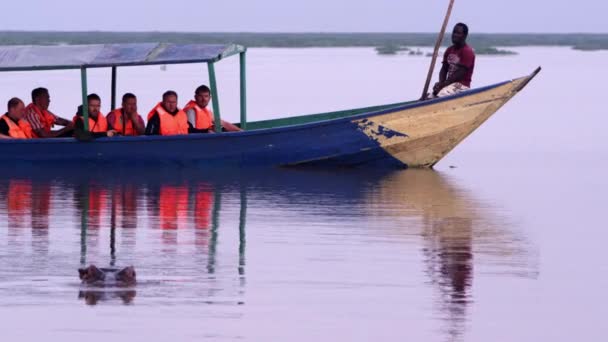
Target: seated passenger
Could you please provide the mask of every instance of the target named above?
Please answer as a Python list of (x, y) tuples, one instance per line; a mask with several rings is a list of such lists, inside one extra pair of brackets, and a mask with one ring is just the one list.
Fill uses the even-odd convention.
[[(88, 108), (88, 128), (94, 137), (114, 136), (115, 131), (111, 130), (108, 130), (108, 124), (106, 119), (100, 111), (101, 102), (100, 97), (96, 94), (91, 94), (87, 96)], [(75, 129), (84, 131), (84, 125), (82, 105), (80, 105), (76, 114), (73, 119)]]
[(145, 131), (144, 121), (137, 111), (137, 100), (135, 95), (131, 93), (125, 93), (122, 98), (122, 108), (118, 108), (108, 114), (107, 117), (108, 127), (114, 130), (119, 134), (126, 136), (132, 136), (143, 135)]
[(440, 72), (439, 82), (434, 85), (432, 95), (435, 97), (442, 97), (450, 95), (470, 89), (472, 77), (475, 65), (475, 51), (466, 42), (469, 30), (467, 25), (463, 23), (459, 23), (454, 26), (452, 37), (452, 45), (445, 51), (442, 64), (442, 68)]
[[(210, 132), (214, 132), (214, 115), (212, 110), (208, 106), (211, 99), (211, 93), (209, 88), (205, 85), (200, 85), (195, 91), (194, 100), (190, 100), (186, 106), (182, 109), (187, 113), (189, 123), (195, 128), (201, 130), (205, 130)], [(240, 128), (226, 121), (221, 120), (222, 128), (225, 131), (240, 131)]]
[[(73, 127), (73, 123), (65, 119), (58, 117), (48, 110), (50, 102), (50, 96), (48, 90), (45, 88), (36, 88), (31, 92), (32, 102), (25, 109), (25, 118), (31, 126), (33, 130), (34, 137), (39, 138), (68, 137), (72, 135)], [(56, 131), (51, 130), (54, 125), (65, 126), (64, 128)]]
[(29, 123), (23, 119), (25, 114), (25, 106), (22, 100), (18, 98), (13, 98), (8, 101), (8, 112), (1, 117), (0, 122), (0, 134), (6, 137), (21, 139), (28, 139), (33, 138), (33, 130)]
[(145, 133), (147, 135), (181, 135), (203, 131), (194, 129), (188, 121), (186, 113), (177, 107), (177, 92), (169, 90), (163, 94), (162, 99), (150, 112), (147, 117), (148, 121)]

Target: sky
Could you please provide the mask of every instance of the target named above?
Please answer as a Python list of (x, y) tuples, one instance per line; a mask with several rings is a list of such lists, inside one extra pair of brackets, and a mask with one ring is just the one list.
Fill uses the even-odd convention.
[[(4, 0), (2, 6), (1, 30), (104, 31), (165, 31), (188, 32), (435, 32), (439, 30), (447, 8), (448, 0), (265, 0), (104, 0), (96, 2), (83, 0)], [(456, 0), (450, 24), (460, 21), (468, 23), (472, 31), (491, 33), (509, 32), (578, 33), (608, 33), (608, 0)]]

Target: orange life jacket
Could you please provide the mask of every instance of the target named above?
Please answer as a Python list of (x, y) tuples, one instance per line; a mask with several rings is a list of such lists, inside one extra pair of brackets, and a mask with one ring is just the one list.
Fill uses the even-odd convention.
[(9, 136), (13, 138), (22, 139), (28, 139), (33, 138), (34, 134), (32, 128), (28, 122), (22, 119), (18, 121), (17, 125), (6, 113), (1, 119), (5, 121), (9, 128)]
[[(35, 104), (31, 103), (25, 108), (26, 112), (33, 111), (36, 113), (40, 121), (43, 125), (43, 128), (47, 133), (50, 132), (52, 127), (54, 126), (55, 118), (48, 110), (43, 110), (38, 107)], [(34, 137), (38, 137), (35, 132), (34, 133)]]
[(138, 197), (137, 186), (130, 184), (118, 187), (117, 187), (112, 190), (112, 208), (113, 214), (116, 218), (116, 223), (120, 222), (119, 226), (122, 228), (137, 228), (137, 203)]
[(209, 191), (197, 190), (194, 198), (195, 202), (194, 207), (194, 218), (195, 228), (200, 229), (206, 229), (209, 227), (210, 219), (211, 209), (213, 202), (213, 194)]
[(188, 134), (188, 121), (186, 113), (182, 110), (179, 110), (177, 114), (173, 115), (168, 112), (162, 107), (162, 103), (158, 103), (147, 116), (149, 121), (155, 113), (158, 113), (160, 121), (160, 131), (159, 129), (161, 135), (179, 135)]
[(187, 105), (183, 109), (183, 111), (186, 112), (192, 108), (195, 112), (195, 128), (200, 129), (209, 129), (213, 128), (214, 118), (212, 110), (198, 106), (194, 100), (190, 100)]
[(159, 218), (161, 229), (176, 229), (181, 226), (182, 227), (186, 226), (185, 219), (188, 213), (188, 189), (184, 186), (177, 186), (163, 185), (160, 190), (159, 197)]
[(91, 228), (97, 229), (102, 226), (101, 222), (102, 216), (106, 216), (105, 211), (107, 207), (107, 203), (109, 195), (107, 190), (103, 189), (97, 185), (91, 185), (89, 189), (88, 198), (88, 227)]
[(124, 117), (124, 121), (126, 121), (126, 125), (123, 125), (123, 117), (122, 108), (118, 108), (112, 112), (114, 115), (113, 129), (125, 136), (136, 136), (140, 134), (135, 130), (133, 122), (128, 118)]
[(42, 184), (38, 184), (32, 188), (32, 194), (31, 198), (32, 204), (32, 216), (31, 223), (32, 229), (49, 229), (49, 221), (52, 189), (50, 184), (46, 183)]
[(9, 228), (22, 228), (30, 224), (29, 218), (29, 214), (31, 210), (32, 188), (32, 182), (28, 180), (10, 179), (8, 186), (8, 190), (6, 198), (7, 202), (7, 214), (9, 222)]
[[(89, 116), (88, 121), (89, 119), (89, 131), (92, 132), (107, 132), (108, 130), (108, 126), (107, 121), (103, 114), (100, 112), (97, 117), (97, 121), (96, 121)], [(79, 119), (83, 121), (83, 117), (76, 115), (73, 119), (73, 123), (75, 124)]]

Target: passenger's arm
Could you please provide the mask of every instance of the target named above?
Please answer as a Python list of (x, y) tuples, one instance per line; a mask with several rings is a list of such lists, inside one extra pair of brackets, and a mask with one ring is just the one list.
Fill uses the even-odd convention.
[(9, 134), (9, 127), (5, 120), (0, 120), (0, 135), (5, 138), (11, 138)]
[(459, 65), (456, 69), (444, 83), (444, 87), (453, 83), (460, 82), (463, 80), (468, 70), (467, 68), (461, 65)]
[(221, 119), (222, 126), (226, 131), (231, 132), (241, 131), (241, 129), (237, 126), (229, 122), (222, 120)]
[(195, 125), (196, 121), (196, 114), (195, 110), (191, 108), (192, 109), (187, 110), (186, 112), (188, 120), (189, 123), (193, 126)]
[(189, 134), (194, 133), (209, 133), (210, 131), (211, 130), (205, 129), (198, 129), (193, 127), (192, 123), (188, 122), (188, 132)]
[(439, 82), (436, 83), (433, 88), (433, 95), (437, 96), (437, 95), (444, 87), (448, 85), (448, 83), (446, 83), (447, 76), (449, 68), (449, 64), (446, 62), (444, 62), (440, 71), (439, 78)]
[(442, 83), (446, 81), (449, 68), (449, 66), (447, 63), (443, 63), (440, 72), (439, 78), (439, 82)]
[(60, 126), (67, 126), (71, 125), (72, 122), (69, 120), (59, 117), (56, 116), (55, 123), (56, 124)]
[(59, 130), (55, 131), (46, 132), (43, 128), (37, 129), (34, 130), (34, 131), (38, 137), (43, 138), (53, 138), (62, 136), (70, 132), (74, 129), (72, 124), (70, 121), (70, 125), (63, 128)]
[(131, 118), (132, 124), (133, 122), (133, 127), (137, 133), (139, 135), (143, 135), (145, 132), (145, 126), (143, 120), (140, 115), (139, 116), (136, 112)]
[(158, 113), (155, 113), (149, 120), (145, 130), (145, 134), (148, 135), (159, 135), (160, 133), (160, 119)]

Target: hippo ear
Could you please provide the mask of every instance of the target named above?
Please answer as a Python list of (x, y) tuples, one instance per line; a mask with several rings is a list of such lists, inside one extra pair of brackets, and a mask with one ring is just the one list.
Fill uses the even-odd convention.
[(130, 281), (135, 280), (136, 276), (135, 270), (133, 266), (129, 266), (124, 268), (117, 273), (117, 276), (125, 280)]
[(126, 267), (124, 270), (129, 277), (135, 278), (136, 274), (135, 270), (133, 266), (128, 266), (130, 267)]
[(88, 270), (84, 268), (80, 268), (78, 269), (79, 275), (79, 277), (81, 280), (84, 279), (88, 271)]

